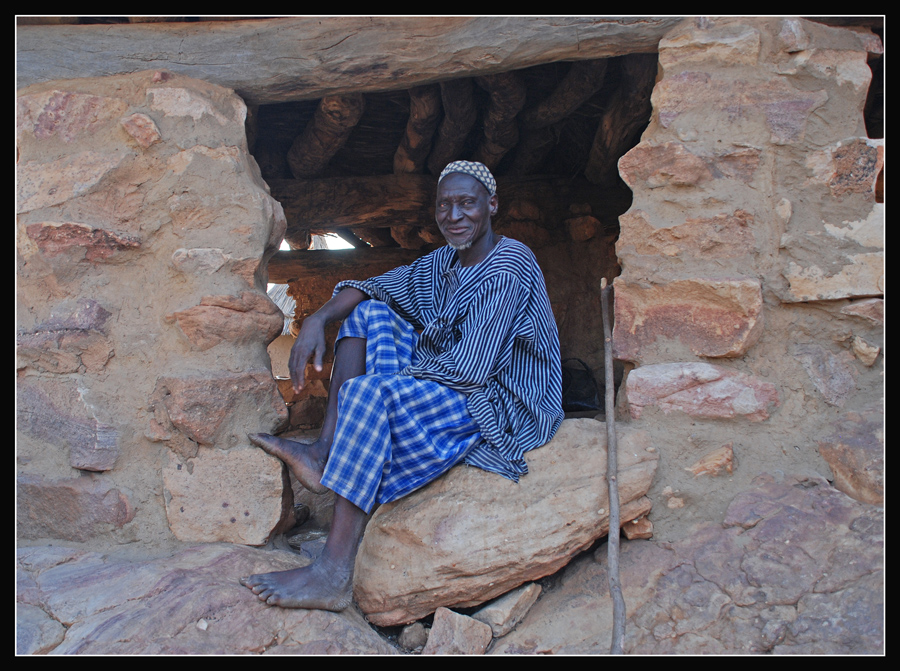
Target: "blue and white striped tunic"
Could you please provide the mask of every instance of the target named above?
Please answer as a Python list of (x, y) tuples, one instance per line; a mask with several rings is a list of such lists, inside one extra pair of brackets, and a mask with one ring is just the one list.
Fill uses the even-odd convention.
[(467, 268), (460, 267), (455, 250), (447, 245), (411, 263), (365, 281), (343, 281), (335, 289), (335, 294), (345, 287), (355, 287), (376, 300), (383, 301), (420, 332), (412, 364), (401, 369), (398, 374), (438, 383), (466, 395), (467, 409), (480, 428), (483, 440), (465, 455), (465, 462), (517, 481), (528, 470), (523, 454), (550, 441), (563, 419), (560, 352), (557, 332), (542, 273), (531, 250), (518, 241), (503, 237), (480, 264)]

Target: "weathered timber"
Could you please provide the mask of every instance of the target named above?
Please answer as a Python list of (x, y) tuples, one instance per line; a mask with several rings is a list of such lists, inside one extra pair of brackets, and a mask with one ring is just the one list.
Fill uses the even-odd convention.
[(392, 238), (397, 242), (400, 247), (411, 250), (417, 250), (426, 246), (427, 242), (419, 234), (420, 229), (416, 227), (409, 227), (395, 226), (390, 229)]
[(601, 88), (605, 79), (608, 62), (605, 58), (587, 61), (578, 61), (573, 64), (564, 78), (549, 96), (533, 107), (523, 111), (519, 118), (522, 129), (536, 129), (545, 127), (563, 120), (577, 109)]
[(472, 79), (462, 78), (455, 80), (440, 83), (444, 119), (441, 123), (430, 155), (427, 162), (431, 175), (439, 175), (446, 165), (458, 157), (469, 133), (477, 118), (474, 100)]
[(619, 59), (622, 70), (621, 85), (613, 95), (597, 129), (584, 175), (593, 183), (607, 185), (618, 176), (618, 159), (638, 140), (637, 136), (649, 122), (651, 110), (651, 96), (657, 73), (657, 59), (655, 55), (636, 54)]
[[(282, 204), (287, 221), (286, 239), (295, 249), (302, 247), (307, 231), (328, 232), (340, 229), (416, 227), (434, 228), (434, 203), (437, 182), (434, 177), (425, 175), (384, 175), (313, 180), (269, 180), (271, 195)], [(498, 185), (499, 213), (494, 219), (499, 227), (507, 217), (521, 218), (516, 212), (534, 211), (538, 214), (527, 218), (541, 226), (552, 229), (562, 225), (571, 215), (567, 207), (573, 202), (585, 202), (600, 206), (599, 200), (605, 197), (584, 180), (576, 181), (557, 177), (535, 176), (518, 178), (500, 178)]]
[(359, 91), (396, 90), (450, 79), (508, 71), (554, 61), (591, 59), (634, 53), (656, 52), (660, 38), (683, 19), (674, 17), (303, 17), (213, 22), (100, 25), (17, 26), (17, 87), (58, 79), (92, 77), (162, 69), (191, 76), (234, 89), (246, 101), (256, 104), (318, 99), (328, 95)]
[(353, 235), (372, 247), (397, 247), (398, 245), (391, 235), (390, 228), (366, 227), (353, 227), (349, 229)]
[(476, 82), (490, 94), (490, 104), (484, 118), (484, 136), (475, 153), (474, 159), (483, 163), (492, 170), (496, 168), (504, 156), (518, 143), (519, 135), (516, 117), (524, 105), (526, 97), (526, 88), (520, 76), (515, 71), (496, 75), (491, 75), (477, 78)]
[(528, 175), (536, 173), (555, 147), (558, 140), (558, 129), (554, 126), (548, 126), (531, 130), (523, 129), (520, 134), (520, 140), (515, 149), (515, 154), (508, 174), (519, 176)]
[(441, 108), (441, 100), (440, 87), (436, 85), (414, 87), (409, 90), (410, 102), (410, 114), (405, 134), (395, 153), (393, 166), (395, 174), (410, 173), (423, 173), (429, 152), (431, 149), (432, 139), (440, 118)]
[(361, 117), (365, 108), (365, 101), (361, 93), (336, 96), (326, 96), (321, 100), (313, 118), (292, 145), (287, 154), (287, 160), (294, 178), (300, 179), (316, 177), (323, 170), (333, 156), (344, 144)]
[[(347, 227), (389, 227), (399, 225), (427, 226), (433, 219), (433, 207), (436, 190), (435, 179), (429, 176), (417, 175), (387, 175), (367, 177), (355, 177), (315, 180), (269, 180), (272, 196), (282, 204), (289, 224), (284, 238), (294, 247), (302, 246), (303, 230), (332, 231)], [(299, 240), (301, 244), (294, 244), (293, 239)]]
[(434, 249), (434, 244), (419, 250), (410, 250), (399, 248), (363, 248), (343, 250), (297, 250), (276, 252), (268, 263), (269, 282), (279, 284), (332, 277), (333, 281), (332, 286), (345, 279), (363, 279), (379, 275), (398, 266), (407, 265)]

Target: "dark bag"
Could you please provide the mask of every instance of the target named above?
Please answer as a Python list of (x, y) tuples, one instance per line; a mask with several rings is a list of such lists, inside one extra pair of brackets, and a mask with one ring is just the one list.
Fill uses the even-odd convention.
[[(562, 361), (562, 380), (563, 396), (562, 400), (563, 410), (568, 412), (597, 411), (601, 409), (599, 389), (590, 367), (581, 360), (576, 358), (570, 358)], [(582, 368), (566, 366), (570, 362), (577, 362)]]

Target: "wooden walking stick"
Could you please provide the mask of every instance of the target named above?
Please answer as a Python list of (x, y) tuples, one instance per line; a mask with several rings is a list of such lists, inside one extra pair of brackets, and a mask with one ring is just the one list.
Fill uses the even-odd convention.
[(610, 507), (608, 540), (607, 545), (608, 571), (608, 581), (610, 593), (613, 600), (613, 627), (610, 654), (624, 654), (625, 624), (625, 605), (619, 577), (619, 546), (620, 524), (619, 499), (617, 483), (617, 447), (614, 412), (615, 396), (613, 368), (611, 327), (609, 315), (609, 295), (612, 289), (607, 284), (606, 278), (601, 278), (601, 308), (604, 334), (605, 366), (605, 417), (607, 429), (607, 478)]

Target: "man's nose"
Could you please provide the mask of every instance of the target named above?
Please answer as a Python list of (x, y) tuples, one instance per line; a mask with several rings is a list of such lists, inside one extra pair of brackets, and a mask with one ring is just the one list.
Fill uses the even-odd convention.
[(457, 204), (451, 204), (450, 215), (451, 220), (456, 221), (460, 221), (463, 217), (463, 211), (461, 206)]

